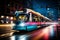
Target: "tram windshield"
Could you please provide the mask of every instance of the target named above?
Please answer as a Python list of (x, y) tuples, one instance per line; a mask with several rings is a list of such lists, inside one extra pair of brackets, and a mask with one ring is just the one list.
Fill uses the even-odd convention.
[(18, 17), (18, 18), (20, 21), (24, 21), (24, 22), (28, 21), (28, 15), (24, 14), (20, 14)]

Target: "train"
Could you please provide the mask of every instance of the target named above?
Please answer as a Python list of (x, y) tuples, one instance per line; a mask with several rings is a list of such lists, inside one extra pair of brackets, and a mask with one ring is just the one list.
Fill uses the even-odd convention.
[(26, 9), (26, 13), (25, 11), (16, 11), (15, 14), (16, 19), (14, 23), (15, 23), (15, 27), (14, 25), (13, 30), (17, 30), (22, 31), (22, 30), (27, 31), (31, 31), (39, 28), (42, 27), (40, 23), (41, 22), (43, 22), (52, 21), (52, 20), (42, 15), (41, 14), (30, 9)]

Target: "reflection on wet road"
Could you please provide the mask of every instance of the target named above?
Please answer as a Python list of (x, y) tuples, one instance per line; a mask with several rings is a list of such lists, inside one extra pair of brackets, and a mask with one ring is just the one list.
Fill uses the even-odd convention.
[[(56, 26), (55, 25), (51, 25), (42, 29), (34, 30), (36, 31), (29, 32), (25, 34), (21, 34), (19, 35), (19, 34), (17, 35), (16, 33), (15, 35), (11, 36), (11, 37), (3, 38), (3, 40), (50, 40), (49, 38), (52, 37), (53, 38), (55, 34)], [(2, 40), (1, 38), (0, 40)], [(52, 39), (51, 40), (52, 40)]]
[(9, 38), (12, 40), (28, 40), (28, 37), (30, 36), (26, 35), (15, 35)]

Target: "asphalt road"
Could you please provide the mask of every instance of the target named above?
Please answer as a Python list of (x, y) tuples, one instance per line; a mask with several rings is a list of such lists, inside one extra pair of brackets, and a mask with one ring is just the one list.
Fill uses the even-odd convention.
[(0, 40), (55, 40), (57, 36), (56, 37), (57, 34), (56, 33), (57, 29), (56, 31), (56, 25), (50, 25), (50, 26), (42, 28), (43, 29), (39, 29), (31, 32), (20, 34), (13, 34), (12, 36), (8, 37), (6, 37), (0, 38)]

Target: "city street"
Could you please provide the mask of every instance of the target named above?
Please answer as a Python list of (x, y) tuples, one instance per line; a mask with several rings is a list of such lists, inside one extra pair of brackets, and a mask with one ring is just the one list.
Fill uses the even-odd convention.
[(1, 0), (0, 3), (0, 40), (60, 40), (60, 0)]
[[(4, 40), (2, 39), (7, 40), (55, 40), (57, 36), (56, 31), (57, 31), (56, 26), (57, 25), (50, 25), (50, 26), (42, 28), (43, 29), (38, 29), (30, 32), (22, 33), (24, 32), (19, 32), (12, 35), (10, 37), (5, 35), (7, 37), (0, 38), (0, 40)], [(9, 35), (9, 34), (8, 33), (8, 35)]]

